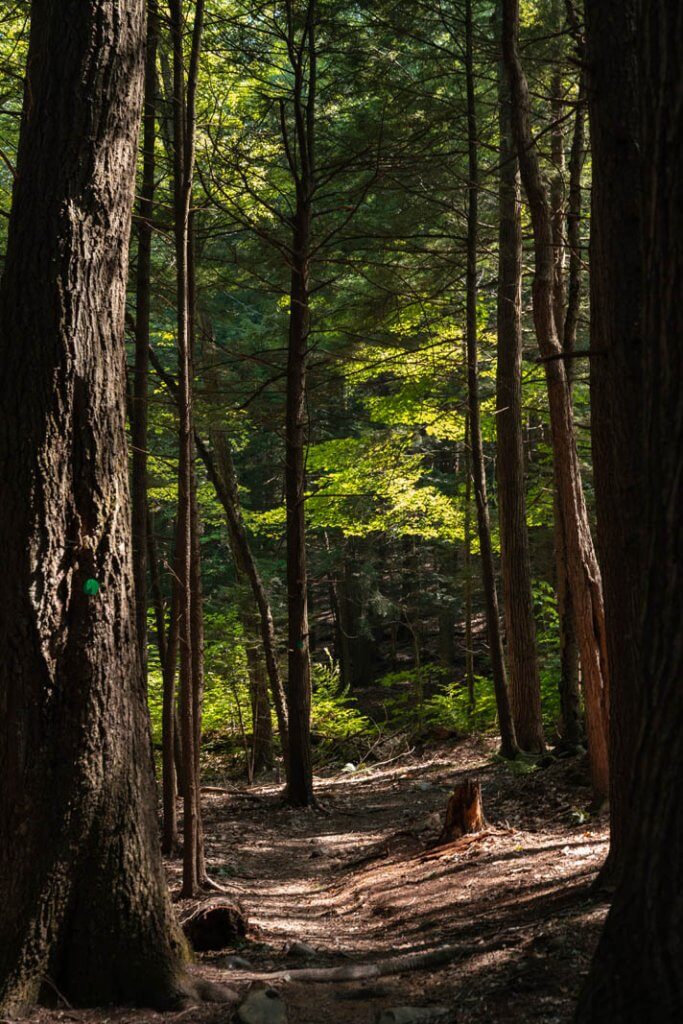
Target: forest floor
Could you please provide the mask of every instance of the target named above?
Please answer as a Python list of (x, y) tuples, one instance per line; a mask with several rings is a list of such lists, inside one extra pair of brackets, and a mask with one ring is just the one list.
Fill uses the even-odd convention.
[[(198, 955), (193, 970), (242, 994), (251, 986), (274, 986), (284, 999), (290, 1024), (374, 1024), (382, 1012), (402, 1006), (433, 1008), (437, 1020), (462, 1024), (567, 1023), (607, 908), (588, 892), (607, 851), (607, 822), (586, 815), (590, 796), (581, 762), (561, 759), (533, 772), (519, 772), (493, 757), (493, 741), (478, 739), (402, 755), (390, 763), (351, 773), (329, 772), (317, 777), (317, 792), (325, 813), (290, 809), (282, 804), (280, 785), (260, 785), (247, 790), (203, 794), (208, 863), (213, 876), (240, 901), (251, 923), (247, 939), (236, 949)], [(438, 852), (425, 849), (439, 833), (448, 797), (456, 783), (469, 777), (481, 781), (488, 827), (479, 837)], [(152, 1024), (174, 1021), (190, 1024), (223, 1024), (232, 1018), (226, 1006), (207, 1005), (167, 1014), (128, 1010), (78, 1011), (68, 1008), (35, 1014), (40, 1024), (68, 1021), (98, 1024)], [(274, 972), (358, 964), (381, 964), (390, 957), (433, 952), (442, 963), (374, 979), (327, 983), (267, 978)], [(168, 864), (171, 887), (177, 887), (179, 865)]]

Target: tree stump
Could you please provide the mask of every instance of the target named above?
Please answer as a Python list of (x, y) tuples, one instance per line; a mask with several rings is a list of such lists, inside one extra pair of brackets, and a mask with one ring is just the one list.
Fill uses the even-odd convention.
[(238, 903), (225, 900), (213, 901), (201, 904), (189, 913), (182, 922), (182, 928), (194, 951), (209, 951), (220, 950), (233, 945), (236, 941), (245, 937), (247, 928), (247, 919)]
[(456, 786), (453, 793), (448, 802), (445, 821), (441, 834), (433, 845), (438, 846), (453, 842), (465, 835), (478, 832), (484, 829), (486, 824), (483, 811), (481, 795), (481, 785), (478, 781), (467, 779), (462, 783)]

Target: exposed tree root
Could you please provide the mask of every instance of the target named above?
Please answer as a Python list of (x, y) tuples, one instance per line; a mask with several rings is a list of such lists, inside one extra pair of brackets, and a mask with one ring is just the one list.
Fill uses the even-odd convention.
[(332, 968), (303, 968), (258, 975), (254, 980), (269, 982), (279, 981), (313, 983), (348, 982), (372, 978), (376, 978), (444, 965), (457, 959), (467, 951), (460, 946), (445, 946), (438, 949), (419, 953), (414, 953), (390, 958), (375, 964), (350, 964)]

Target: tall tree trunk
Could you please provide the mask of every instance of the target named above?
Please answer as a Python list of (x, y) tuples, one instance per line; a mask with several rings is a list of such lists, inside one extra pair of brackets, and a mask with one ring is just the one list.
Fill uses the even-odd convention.
[(195, 148), (195, 99), (199, 52), (203, 22), (203, 0), (196, 3), (190, 63), (186, 90), (184, 63), (184, 21), (181, 0), (170, 0), (171, 26), (173, 49), (174, 131), (174, 198), (177, 293), (179, 446), (177, 566), (179, 589), (180, 711), (184, 772), (183, 815), (183, 895), (195, 896), (199, 885), (199, 788), (196, 767), (198, 762), (195, 684), (196, 657), (193, 653), (193, 551), (192, 493), (194, 468), (194, 432), (192, 390), (192, 339), (190, 269), (190, 228)]
[(572, 599), (583, 674), (588, 739), (594, 796), (597, 803), (607, 798), (609, 787), (608, 747), (608, 668), (601, 577), (593, 545), (581, 477), (574, 427), (574, 417), (562, 346), (555, 321), (553, 239), (551, 210), (531, 132), (529, 90), (518, 52), (519, 0), (503, 0), (503, 49), (511, 87), (513, 125), (522, 179), (528, 199), (534, 236), (535, 270), (533, 289), (534, 324), (547, 381), (555, 477), (559, 498)]
[(310, 739), (311, 677), (308, 619), (305, 508), (306, 365), (310, 325), (309, 321), (308, 292), (311, 211), (309, 200), (302, 200), (297, 205), (292, 274), (287, 378), (286, 449), (285, 482), (287, 518), (288, 666), (288, 699), (289, 749), (288, 798), (295, 805), (310, 805), (313, 801), (311, 744)]
[(472, 583), (472, 503), (471, 499), (472, 489), (471, 456), (469, 441), (469, 416), (466, 412), (465, 421), (465, 435), (466, 441), (465, 464), (464, 562), (465, 606), (465, 673), (470, 714), (473, 714), (475, 707), (475, 685), (474, 672)]
[[(639, 5), (640, 17), (634, 17), (633, 5), (607, 0), (591, 6), (587, 27), (589, 54), (607, 61), (599, 70), (591, 61), (591, 117), (599, 133), (596, 189), (601, 202), (594, 240), (604, 253), (634, 215), (642, 226), (642, 260), (640, 329), (632, 327), (619, 338), (615, 326), (607, 337), (613, 342), (606, 359), (625, 370), (618, 390), (625, 409), (640, 424), (641, 448), (622, 457), (643, 452), (642, 473), (632, 497), (644, 520), (642, 535), (647, 541), (636, 579), (628, 562), (622, 578), (630, 599), (639, 602), (642, 615), (635, 669), (627, 665), (624, 716), (635, 708), (640, 727), (632, 761), (634, 784), (629, 788), (631, 815), (616, 891), (575, 1018), (582, 1024), (638, 1024), (647, 1021), (675, 1024), (683, 1018), (683, 803), (680, 776), (683, 753), (683, 636), (680, 611), (683, 606), (683, 532), (679, 515), (683, 502), (683, 404), (681, 400), (683, 315), (683, 172), (680, 159), (683, 142), (680, 102), (683, 97), (683, 20), (676, 6), (662, 0)], [(641, 103), (641, 119), (637, 136), (641, 158), (640, 213), (612, 176), (605, 180), (610, 150), (623, 151), (627, 158), (626, 177), (630, 174), (632, 107), (624, 108), (632, 88)], [(630, 250), (615, 253), (625, 274), (637, 273)], [(610, 220), (605, 205), (607, 189), (615, 189)], [(635, 78), (631, 56), (634, 45), (639, 57)], [(612, 76), (617, 69), (623, 94)], [(630, 735), (632, 722), (622, 719)]]
[(612, 784), (610, 789), (611, 851), (602, 881), (612, 882), (623, 865), (624, 842), (633, 812), (631, 789), (640, 716), (639, 637), (639, 595), (647, 536), (643, 530), (640, 392), (643, 387), (641, 321), (642, 265), (640, 191), (641, 154), (638, 143), (638, 93), (635, 48), (635, 2), (627, 0), (618, 8), (590, 1), (586, 6), (593, 176), (591, 230), (591, 411), (598, 545), (604, 582), (608, 648), (614, 684), (610, 723)]
[(287, 373), (286, 379), (285, 468), (285, 490), (287, 525), (288, 680), (287, 692), (289, 737), (289, 762), (287, 798), (293, 805), (308, 806), (314, 802), (310, 725), (311, 697), (311, 675), (307, 588), (308, 584), (305, 515), (306, 385), (310, 323), (309, 288), (312, 242), (312, 207), (315, 190), (315, 130), (317, 65), (316, 34), (317, 0), (307, 0), (298, 35), (290, 9), (288, 49), (294, 77), (293, 107), (296, 143), (294, 150), (289, 141), (284, 113), (282, 117), (283, 141), (296, 186), (296, 205), (293, 220)]
[(466, 330), (468, 377), (468, 406), (473, 479), (478, 518), (478, 531), (491, 665), (501, 738), (501, 754), (512, 759), (518, 752), (509, 701), (491, 539), (483, 447), (480, 419), (477, 323), (477, 267), (479, 178), (477, 144), (477, 129), (474, 82), (472, 0), (466, 0), (465, 53), (468, 123), (469, 186), (468, 200)]
[(156, 0), (148, 0), (147, 42), (143, 123), (143, 169), (139, 210), (136, 290), (135, 361), (133, 399), (131, 407), (133, 562), (136, 601), (136, 621), (141, 660), (145, 674), (147, 667), (147, 485), (149, 340), (150, 324), (152, 222), (155, 186), (156, 94), (156, 61), (159, 27)]
[[(561, 741), (569, 749), (575, 749), (583, 737), (579, 684), (579, 660), (576, 630), (567, 565), (557, 487), (554, 496), (554, 511), (558, 612), (560, 624), (560, 677), (559, 684), (561, 719)], [(581, 177), (584, 158), (584, 122), (585, 100), (584, 77), (582, 73), (577, 102), (569, 166), (569, 197), (566, 215), (567, 243), (569, 250), (569, 275), (564, 306), (563, 350), (570, 358), (575, 349), (580, 307), (582, 265), (580, 235), (581, 207)], [(566, 365), (567, 381), (571, 389), (574, 370), (573, 360), (569, 358)]]
[[(553, 167), (549, 190), (550, 213), (552, 221), (554, 269), (553, 280), (553, 300), (555, 324), (564, 352), (568, 351), (564, 330), (568, 304), (568, 294), (566, 274), (566, 165), (564, 131), (564, 104), (562, 63), (565, 40), (563, 29), (563, 3), (559, 0), (553, 0), (551, 15), (553, 29), (557, 34), (553, 57), (555, 64), (550, 84), (551, 130), (551, 160)], [(562, 717), (563, 742), (569, 747), (575, 747), (580, 739), (579, 657), (566, 547), (563, 534), (562, 513), (559, 489), (556, 483), (554, 499), (554, 530), (557, 600), (560, 636), (560, 673), (559, 688)], [(564, 366), (570, 388), (573, 367), (569, 359)]]
[(55, 987), (74, 1003), (170, 1004), (181, 995), (184, 944), (173, 918), (160, 860), (148, 715), (136, 633), (125, 424), (124, 301), (139, 122), (143, 90), (145, 23), (143, 1), (92, 0), (76, 4), (33, 3), (26, 94), (4, 278), (0, 290), (0, 472), (3, 483), (0, 535), (4, 564), (0, 580), (0, 855), (0, 1007), (2, 1014), (19, 1013), (39, 997), (42, 984)]
[(501, 64), (499, 74), (500, 174), (499, 183), (499, 260), (497, 326), (498, 330), (497, 387), (497, 472), (501, 560), (511, 706), (517, 742), (524, 751), (539, 752), (544, 749), (540, 688), (526, 512), (524, 449), (522, 427), (522, 234), (519, 172), (512, 137), (509, 86)]

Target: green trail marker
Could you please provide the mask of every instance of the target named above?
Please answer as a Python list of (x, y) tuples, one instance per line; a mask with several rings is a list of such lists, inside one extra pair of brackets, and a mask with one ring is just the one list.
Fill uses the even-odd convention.
[(85, 581), (83, 588), (84, 593), (88, 596), (95, 596), (99, 593), (100, 587), (99, 581), (93, 578), (90, 578)]

